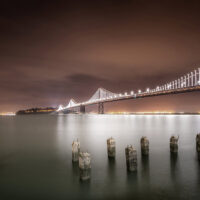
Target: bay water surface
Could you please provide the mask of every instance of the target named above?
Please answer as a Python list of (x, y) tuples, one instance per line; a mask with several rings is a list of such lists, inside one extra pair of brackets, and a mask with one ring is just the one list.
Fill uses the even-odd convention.
[[(197, 156), (195, 138), (197, 133), (200, 132), (200, 115), (86, 115), (74, 115), (25, 115), (9, 117), (0, 117), (0, 200), (30, 200), (34, 199), (38, 200), (97, 199), (189, 199), (200, 200), (200, 163)], [(79, 173), (78, 164), (73, 164), (71, 158), (71, 143), (78, 138), (81, 143), (81, 150), (87, 151), (91, 154), (92, 162), (91, 179), (87, 182), (81, 182), (79, 179)], [(126, 169), (125, 152), (125, 148), (128, 144), (132, 144), (137, 150), (138, 156), (138, 171), (135, 173), (128, 173)], [(108, 160), (106, 139), (112, 136), (116, 141), (116, 160)], [(140, 148), (140, 137), (147, 136), (150, 142), (150, 152), (149, 157), (142, 158)], [(170, 155), (169, 144), (169, 140), (172, 135), (179, 136), (179, 151), (177, 156)]]

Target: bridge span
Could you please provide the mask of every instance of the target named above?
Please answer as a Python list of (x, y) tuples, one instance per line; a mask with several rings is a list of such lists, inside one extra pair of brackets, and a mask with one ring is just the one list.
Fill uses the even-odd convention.
[(78, 103), (73, 99), (70, 100), (67, 106), (62, 106), (61, 104), (57, 110), (57, 112), (63, 112), (69, 110), (75, 109), (76, 108), (80, 108), (80, 113), (85, 113), (86, 107), (87, 106), (94, 105), (98, 105), (98, 113), (100, 114), (104, 114), (104, 103), (112, 102), (117, 101), (128, 100), (132, 99), (135, 100), (139, 98), (143, 98), (150, 97), (165, 95), (184, 93), (192, 92), (196, 91), (200, 91), (200, 68), (197, 69), (175, 80), (165, 84), (152, 89), (148, 88), (144, 91), (139, 90), (136, 92), (132, 91), (128, 93), (127, 92), (118, 94), (119, 93), (114, 93), (107, 90), (103, 88), (98, 88), (97, 90), (91, 98), (87, 101)]

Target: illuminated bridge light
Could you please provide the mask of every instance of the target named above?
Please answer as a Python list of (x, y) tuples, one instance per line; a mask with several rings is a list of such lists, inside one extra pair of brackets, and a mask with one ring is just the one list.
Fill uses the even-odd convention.
[[(156, 94), (152, 94), (156, 92), (157, 95), (164, 94), (168, 94), (177, 90), (180, 90), (180, 92), (183, 92), (179, 89), (181, 89), (185, 91), (190, 90), (191, 92), (191, 87), (199, 86), (198, 87), (198, 88), (194, 90), (198, 90), (200, 83), (200, 68), (197, 69), (175, 80), (162, 85), (155, 87), (157, 88), (151, 89), (147, 88), (143, 93), (140, 89), (134, 95), (134, 91), (130, 91), (130, 93), (125, 92), (124, 94), (119, 94), (113, 93), (103, 88), (98, 88), (97, 90), (91, 98), (85, 102), (77, 103), (72, 99), (70, 101), (67, 106), (63, 107), (62, 105), (59, 106), (57, 111), (60, 111), (71, 108), (75, 108), (82, 105), (87, 105), (97, 103), (102, 103), (107, 100), (111, 99), (116, 98), (116, 100), (120, 100), (127, 99), (127, 96), (131, 96), (131, 95), (136, 98), (138, 94), (142, 94), (143, 97), (144, 95), (144, 98), (147, 93), (149, 94), (147, 96)], [(168, 90), (167, 91), (167, 92), (164, 91)]]
[(59, 111), (63, 110), (63, 106), (61, 105), (59, 105), (59, 107), (57, 111)]

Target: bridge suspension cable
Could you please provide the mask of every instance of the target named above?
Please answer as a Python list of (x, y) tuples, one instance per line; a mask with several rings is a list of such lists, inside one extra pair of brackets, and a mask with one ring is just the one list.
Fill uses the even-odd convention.
[(146, 96), (152, 96), (156, 94), (165, 94), (166, 91), (168, 95), (171, 91), (171, 93), (175, 93), (175, 91), (180, 90), (185, 91), (190, 88), (197, 87), (195, 86), (200, 86), (200, 68), (199, 68), (177, 79), (167, 83), (163, 85), (157, 86), (158, 87), (152, 89), (148, 88), (144, 91), (140, 90), (140, 89), (136, 92), (132, 91), (129, 93), (126, 92), (122, 94), (122, 93), (119, 94), (111, 92), (103, 88), (98, 88), (97, 90), (89, 100), (85, 102), (78, 103), (73, 99), (71, 99), (66, 107), (60, 106), (59, 107), (57, 111), (62, 111), (66, 109), (82, 106), (94, 104), (97, 104), (116, 100), (129, 99), (132, 97), (134, 98)]

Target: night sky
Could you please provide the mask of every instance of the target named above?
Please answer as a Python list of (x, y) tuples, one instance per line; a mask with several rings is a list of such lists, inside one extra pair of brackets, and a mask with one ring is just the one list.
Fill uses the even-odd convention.
[[(196, 1), (188, 0), (174, 1), (158, 1), (144, 0), (132, 1), (104, 0), (61, 1), (29, 0), (23, 1), (17, 0), (13, 1), (8, 0), (0, 2), (0, 111), (14, 111), (27, 108), (45, 106), (56, 106), (60, 104), (66, 105), (70, 98), (80, 101), (89, 99), (98, 87), (103, 87), (117, 93), (140, 89), (144, 90), (148, 87), (154, 87), (165, 83), (185, 74), (196, 68), (200, 67), (200, 4)], [(148, 98), (104, 105), (107, 111), (190, 111), (200, 111), (200, 94), (198, 92), (185, 94)]]

